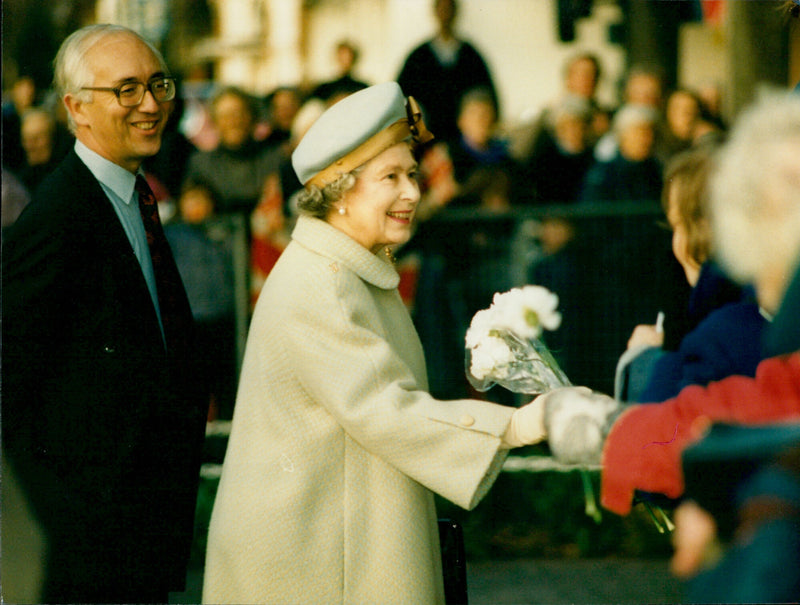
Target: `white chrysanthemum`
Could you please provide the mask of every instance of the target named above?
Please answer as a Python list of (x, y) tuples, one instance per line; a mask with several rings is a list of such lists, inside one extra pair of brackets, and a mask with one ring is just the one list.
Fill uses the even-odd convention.
[(514, 360), (514, 356), (510, 348), (502, 338), (492, 336), (488, 336), (472, 348), (471, 355), (470, 373), (476, 378), (480, 380), (489, 377), (502, 379), (508, 374), (507, 365)]
[(556, 310), (558, 306), (558, 296), (544, 287), (531, 285), (520, 288), (515, 288), (507, 292), (495, 294), (491, 308), (496, 328), (509, 330), (522, 339), (537, 338), (541, 335), (543, 329), (554, 330), (560, 326), (561, 320), (561, 314)]
[(494, 327), (495, 319), (493, 309), (485, 309), (475, 313), (471, 322), (470, 327), (467, 331), (465, 340), (467, 348), (474, 348), (490, 336), (490, 332)]

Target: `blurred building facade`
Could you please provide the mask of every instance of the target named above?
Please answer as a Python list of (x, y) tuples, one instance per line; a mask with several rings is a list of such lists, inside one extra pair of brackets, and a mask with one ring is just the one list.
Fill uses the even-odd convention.
[[(789, 19), (783, 0), (569, 0), (461, 0), (456, 31), (476, 45), (485, 57), (498, 83), (503, 120), (514, 123), (536, 113), (560, 91), (563, 64), (573, 52), (588, 50), (598, 55), (605, 69), (599, 92), (601, 99), (614, 105), (625, 70), (632, 65), (654, 65), (664, 73), (668, 86), (716, 83), (725, 94), (723, 107), (730, 117), (753, 96), (755, 83), (765, 81), (784, 87), (800, 79), (800, 19)], [(63, 37), (80, 25), (95, 21), (119, 22), (135, 28), (162, 48), (172, 69), (184, 78), (210, 77), (217, 83), (236, 84), (261, 95), (281, 85), (309, 85), (334, 75), (333, 49), (338, 41), (348, 38), (362, 50), (356, 75), (372, 83), (394, 79), (408, 51), (436, 32), (431, 0), (16, 0), (3, 3), (3, 57), (4, 91), (16, 73), (35, 71), (39, 82), (46, 82), (51, 59)]]

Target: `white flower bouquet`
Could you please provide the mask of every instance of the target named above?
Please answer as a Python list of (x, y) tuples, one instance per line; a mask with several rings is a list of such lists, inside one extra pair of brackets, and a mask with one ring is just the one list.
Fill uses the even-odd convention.
[[(498, 384), (513, 392), (534, 395), (542, 394), (554, 389), (572, 385), (541, 338), (544, 330), (553, 331), (560, 327), (562, 316), (557, 310), (558, 296), (541, 286), (529, 285), (502, 293), (496, 293), (490, 307), (476, 313), (466, 334), (466, 372), (468, 380), (476, 390), (483, 392)], [(582, 464), (562, 464), (551, 457), (534, 456), (525, 458), (508, 458), (504, 467), (507, 471), (579, 471), (584, 493), (586, 514), (598, 522), (602, 519), (597, 505), (589, 472), (599, 470), (599, 466), (589, 466)], [(660, 533), (672, 531), (674, 526), (661, 508), (644, 501), (645, 506)]]
[[(544, 287), (530, 285), (495, 294), (491, 306), (475, 314), (466, 335), (466, 372), (469, 382), (477, 390), (484, 393), (497, 383), (512, 392), (536, 395), (561, 387), (572, 386), (569, 380), (541, 338), (544, 330), (554, 331), (561, 325), (561, 315), (557, 310), (558, 296)], [(574, 465), (565, 466), (550, 458), (532, 460), (509, 460), (509, 470), (521, 470), (519, 463), (523, 462), (527, 470), (579, 470), (586, 504), (585, 513), (599, 523), (601, 517), (588, 472), (593, 469)]]
[(530, 285), (495, 294), (491, 306), (476, 313), (466, 334), (467, 379), (477, 391), (485, 392), (497, 383), (513, 392), (529, 394), (540, 394), (556, 388), (570, 385), (569, 380), (541, 339), (543, 330), (556, 330), (561, 324), (561, 315), (557, 310), (558, 296), (541, 286)]

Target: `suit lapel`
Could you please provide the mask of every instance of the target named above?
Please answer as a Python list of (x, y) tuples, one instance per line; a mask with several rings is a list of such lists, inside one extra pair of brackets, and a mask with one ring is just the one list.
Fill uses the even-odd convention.
[(104, 291), (103, 296), (117, 304), (120, 309), (133, 309), (135, 317), (142, 322), (142, 329), (161, 340), (158, 318), (140, 265), (125, 231), (110, 201), (97, 180), (73, 151), (65, 160), (69, 174), (76, 175), (72, 184), (75, 188), (74, 199), (82, 201), (76, 205), (87, 232), (92, 234), (96, 242), (97, 253), (103, 261), (102, 266), (102, 275), (97, 276)]
[[(122, 225), (110, 201), (97, 180), (73, 151), (64, 161), (77, 164), (67, 168), (74, 170), (76, 190), (81, 192), (75, 199), (83, 198), (85, 207), (82, 211), (92, 233), (96, 234), (100, 254), (104, 254), (108, 259), (112, 270), (124, 287), (113, 294), (129, 297), (146, 321), (148, 330), (153, 329), (161, 341), (158, 317), (139, 263)], [(172, 334), (167, 334), (168, 349), (182, 355), (188, 345), (193, 327), (190, 307), (184, 290), (181, 285), (174, 312), (180, 319), (177, 328)]]

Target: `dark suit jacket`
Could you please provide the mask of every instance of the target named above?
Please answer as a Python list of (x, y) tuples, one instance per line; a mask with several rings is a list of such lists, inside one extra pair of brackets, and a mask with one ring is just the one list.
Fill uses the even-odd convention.
[(164, 598), (169, 590), (182, 590), (190, 547), (206, 409), (191, 382), (191, 314), (184, 295), (178, 306), (185, 330), (164, 347), (155, 310), (137, 260), (114, 209), (94, 177), (73, 151), (39, 188), (32, 203), (4, 237), (2, 263), (3, 274), (2, 419), (3, 451), (12, 463), (45, 532), (49, 552), (44, 590), (44, 598), (56, 601), (136, 601)]

